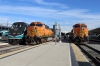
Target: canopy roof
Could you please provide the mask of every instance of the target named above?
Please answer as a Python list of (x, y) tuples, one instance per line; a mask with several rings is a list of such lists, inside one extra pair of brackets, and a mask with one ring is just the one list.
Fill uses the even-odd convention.
[(100, 27), (89, 31), (89, 34), (95, 34), (93, 33), (100, 34)]

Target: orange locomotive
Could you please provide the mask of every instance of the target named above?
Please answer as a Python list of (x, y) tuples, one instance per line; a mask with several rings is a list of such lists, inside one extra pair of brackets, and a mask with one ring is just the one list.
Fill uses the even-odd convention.
[(26, 44), (30, 44), (32, 42), (36, 42), (36, 44), (39, 43), (46, 42), (49, 37), (53, 37), (54, 34), (52, 30), (46, 25), (41, 22), (32, 22), (28, 28), (27, 29), (27, 35), (25, 36), (25, 40)]
[(75, 43), (81, 43), (88, 42), (89, 41), (88, 36), (88, 29), (86, 24), (79, 23), (74, 25), (73, 26), (73, 31), (72, 29), (73, 34), (73, 38), (72, 38)]

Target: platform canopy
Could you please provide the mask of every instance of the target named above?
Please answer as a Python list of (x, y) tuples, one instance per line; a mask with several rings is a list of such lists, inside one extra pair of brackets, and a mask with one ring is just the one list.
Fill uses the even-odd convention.
[(93, 33), (98, 34), (100, 34), (100, 27), (95, 29), (89, 30), (89, 34), (95, 34)]

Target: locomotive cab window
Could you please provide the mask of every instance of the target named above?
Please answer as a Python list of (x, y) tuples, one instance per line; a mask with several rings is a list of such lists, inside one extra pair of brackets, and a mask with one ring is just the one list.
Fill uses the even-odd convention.
[(5, 29), (8, 30), (8, 28)]
[(2, 36), (2, 32), (1, 31), (0, 36)]
[(2, 27), (3, 30), (5, 30), (5, 27)]
[(79, 25), (74, 25), (74, 28), (79, 28), (81, 26)]
[(31, 23), (30, 26), (35, 26), (35, 24), (33, 23)]
[(11, 29), (18, 28), (23, 26), (25, 25), (17, 24), (13, 24), (11, 27)]
[(44, 25), (40, 24), (36, 24), (36, 26), (42, 27)]
[(87, 26), (86, 25), (82, 25), (83, 28), (87, 28)]

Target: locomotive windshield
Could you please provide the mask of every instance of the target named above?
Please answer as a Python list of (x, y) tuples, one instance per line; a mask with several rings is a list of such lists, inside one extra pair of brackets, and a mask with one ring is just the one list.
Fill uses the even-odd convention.
[(31, 23), (30, 26), (35, 26), (35, 24), (33, 23)]
[(42, 27), (44, 25), (40, 24), (36, 24), (36, 26)]
[(83, 28), (87, 28), (87, 26), (86, 25), (82, 25)]
[(81, 26), (78, 24), (73, 26), (75, 27), (73, 28), (79, 28)]
[(31, 23), (30, 26), (35, 26), (42, 27), (44, 25), (42, 24), (37, 24)]
[(20, 28), (24, 26), (21, 24), (13, 24), (11, 27), (11, 29)]

